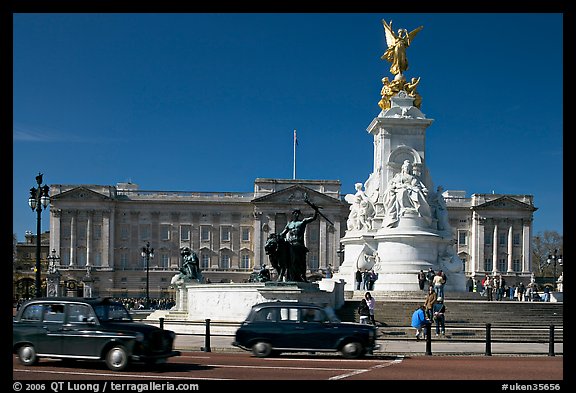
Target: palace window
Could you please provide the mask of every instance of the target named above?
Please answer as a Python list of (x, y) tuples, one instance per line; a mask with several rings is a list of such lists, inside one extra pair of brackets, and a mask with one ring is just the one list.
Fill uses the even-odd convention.
[(210, 241), (210, 227), (208, 226), (201, 226), (200, 235), (201, 238), (199, 239), (202, 241)]
[(220, 228), (221, 234), (221, 241), (227, 242), (231, 240), (231, 228), (228, 226), (223, 226)]
[(159, 267), (163, 268), (167, 268), (169, 265), (169, 261), (170, 259), (168, 254), (163, 254), (165, 253), (161, 254), (160, 262)]
[(249, 269), (250, 267), (250, 255), (248, 254), (243, 254), (241, 255), (240, 268), (245, 269)]
[(120, 238), (123, 240), (127, 240), (129, 237), (129, 229), (128, 225), (121, 225), (120, 230)]
[(251, 241), (250, 240), (250, 232), (251, 228), (249, 227), (242, 227), (241, 232), (242, 241), (245, 242)]
[(201, 258), (201, 268), (206, 269), (210, 267), (210, 255), (207, 253), (202, 253)]
[(191, 227), (188, 225), (182, 225), (180, 228), (180, 240), (183, 241), (189, 241), (190, 239)]
[(230, 267), (230, 256), (226, 254), (222, 254), (220, 260), (220, 268), (223, 269), (229, 269)]
[(170, 224), (163, 224), (161, 225), (160, 226), (160, 236), (161, 240), (167, 241), (170, 240)]
[(463, 246), (467, 244), (467, 231), (458, 231), (458, 244), (459, 246)]

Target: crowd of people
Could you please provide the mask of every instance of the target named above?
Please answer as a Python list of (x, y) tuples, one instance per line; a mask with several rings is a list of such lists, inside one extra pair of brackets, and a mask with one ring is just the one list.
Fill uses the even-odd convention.
[(542, 301), (547, 302), (551, 301), (550, 290), (550, 286), (544, 286), (541, 293), (539, 287), (534, 278), (531, 279), (530, 283), (526, 284), (520, 281), (515, 284), (508, 284), (505, 279), (501, 274), (495, 275), (486, 274), (482, 280), (474, 280), (470, 277), (467, 283), (468, 292), (478, 292), (481, 296), (486, 297), (486, 301), (501, 301), (506, 299), (514, 301)]
[(419, 305), (417, 309), (412, 313), (411, 325), (415, 330), (415, 335), (416, 339), (426, 338), (426, 326), (435, 322), (435, 330), (436, 336), (445, 336), (445, 318), (446, 308), (443, 296), (439, 296), (434, 286), (430, 285), (428, 287), (428, 291), (423, 304)]
[(355, 286), (356, 290), (366, 290), (364, 291), (374, 290), (374, 285), (378, 278), (378, 274), (372, 269), (370, 270), (366, 269), (360, 270), (362, 269), (357, 269), (355, 276)]
[[(146, 309), (146, 297), (118, 297), (111, 299), (121, 303), (129, 310), (141, 310)], [(159, 310), (168, 310), (175, 306), (176, 302), (173, 298), (162, 298), (158, 299), (154, 298), (149, 299), (148, 309)]]

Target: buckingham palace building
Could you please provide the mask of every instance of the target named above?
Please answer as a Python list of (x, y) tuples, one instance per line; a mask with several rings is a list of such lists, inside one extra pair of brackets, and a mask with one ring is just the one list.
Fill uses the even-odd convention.
[[(308, 275), (321, 275), (329, 265), (336, 271), (344, 259), (340, 240), (345, 234), (350, 205), (344, 200), (339, 180), (301, 180), (256, 178), (253, 192), (207, 192), (142, 190), (134, 183), (119, 183), (115, 186), (105, 185), (51, 185), (49, 250), (54, 250), (58, 257), (53, 259), (61, 278), (63, 295), (81, 295), (82, 279), (88, 274), (93, 281), (92, 292), (93, 296), (143, 297), (148, 289), (150, 298), (166, 298), (174, 296), (169, 282), (181, 265), (180, 247), (190, 247), (198, 256), (203, 277), (208, 282), (246, 282), (250, 274), (269, 262), (264, 247), (269, 234), (283, 231), (294, 209), (300, 209), (305, 218), (315, 213), (306, 200), (320, 207), (323, 216), (312, 222), (306, 228), (307, 263)], [(447, 203), (449, 220), (453, 229), (455, 251), (463, 262), (466, 276), (476, 279), (488, 273), (496, 273), (522, 280), (531, 275), (532, 214), (536, 209), (531, 195), (474, 194), (467, 198), (464, 191), (446, 191), (444, 195)], [(152, 258), (144, 258), (141, 251), (147, 244), (154, 249)]]

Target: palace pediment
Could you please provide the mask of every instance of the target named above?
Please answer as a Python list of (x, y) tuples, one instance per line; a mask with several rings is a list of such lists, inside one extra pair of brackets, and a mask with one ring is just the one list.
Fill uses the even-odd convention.
[(529, 210), (533, 211), (537, 209), (532, 206), (532, 205), (524, 203), (508, 196), (504, 196), (481, 204), (474, 207), (475, 210)]
[(83, 186), (79, 186), (74, 188), (52, 196), (53, 199), (62, 201), (67, 200), (97, 201), (108, 201), (113, 199), (105, 195), (101, 194)]
[(255, 204), (288, 204), (302, 206), (302, 205), (306, 206), (305, 198), (307, 197), (311, 202), (319, 206), (326, 206), (344, 203), (338, 200), (304, 186), (300, 185), (295, 185), (254, 199), (251, 202)]

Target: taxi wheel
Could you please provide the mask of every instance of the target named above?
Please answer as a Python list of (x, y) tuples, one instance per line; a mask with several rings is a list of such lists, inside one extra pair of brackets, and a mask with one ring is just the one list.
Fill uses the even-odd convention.
[(272, 353), (272, 348), (270, 344), (266, 342), (258, 342), (252, 346), (252, 352), (254, 356), (259, 357), (267, 357), (271, 355)]
[(31, 366), (37, 364), (38, 360), (38, 358), (35, 350), (33, 346), (28, 344), (19, 348), (18, 353), (18, 358), (20, 363), (27, 366)]
[(105, 358), (105, 362), (108, 368), (113, 371), (121, 371), (123, 370), (128, 366), (129, 358), (128, 354), (123, 346), (113, 346), (107, 353)]
[(361, 343), (357, 342), (349, 342), (342, 347), (341, 352), (343, 357), (348, 358), (358, 358), (362, 356), (364, 352), (364, 349)]

